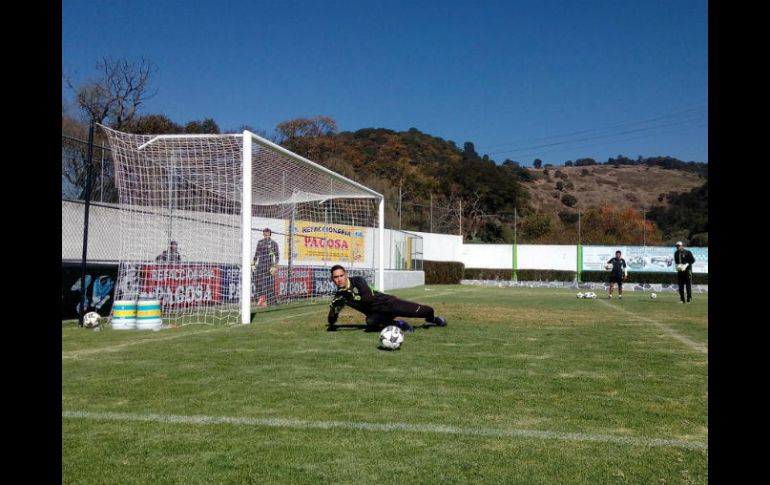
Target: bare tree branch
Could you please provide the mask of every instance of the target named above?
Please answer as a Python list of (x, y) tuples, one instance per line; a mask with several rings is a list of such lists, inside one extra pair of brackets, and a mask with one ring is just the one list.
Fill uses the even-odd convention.
[(114, 128), (120, 128), (134, 119), (140, 106), (147, 100), (154, 96), (158, 92), (148, 93), (151, 74), (155, 71), (153, 64), (143, 57), (139, 63), (131, 62), (125, 59), (114, 60), (105, 57), (96, 63), (96, 68), (100, 75), (99, 80), (86, 82), (78, 87), (74, 86), (70, 78), (65, 77), (65, 84), (76, 93), (76, 103), (91, 119)]

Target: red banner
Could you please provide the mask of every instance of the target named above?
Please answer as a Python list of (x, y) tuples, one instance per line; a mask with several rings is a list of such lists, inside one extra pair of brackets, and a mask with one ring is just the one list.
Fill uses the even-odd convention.
[(284, 267), (279, 267), (278, 273), (275, 279), (275, 287), (276, 295), (283, 297), (289, 296), (294, 297), (308, 297), (312, 295), (313, 289), (313, 269), (308, 267), (300, 268), (292, 268), (291, 279), (288, 278), (288, 268)]
[(222, 301), (221, 289), (222, 285), (222, 275), (220, 266), (173, 264), (142, 265), (142, 292), (160, 300), (162, 306), (172, 306), (170, 307), (201, 305), (216, 304)]

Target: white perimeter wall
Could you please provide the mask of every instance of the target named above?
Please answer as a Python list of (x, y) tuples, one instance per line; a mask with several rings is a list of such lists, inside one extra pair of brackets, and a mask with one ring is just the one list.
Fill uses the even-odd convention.
[(517, 245), (517, 269), (543, 269), (556, 270), (577, 271), (577, 246), (569, 245)]
[[(423, 238), (423, 259), (433, 261), (448, 261), (461, 262), (468, 268), (511, 269), (513, 265), (512, 244), (463, 244), (462, 236), (409, 231)], [(118, 262), (121, 240), (117, 211), (92, 205), (89, 218), (89, 260)], [(517, 269), (541, 269), (577, 271), (577, 245), (527, 245), (517, 246)], [(62, 201), (62, 260), (79, 260), (82, 256), (83, 204), (71, 203)], [(367, 257), (362, 267), (372, 267), (372, 259), (377, 260), (374, 252), (376, 231), (367, 231)], [(254, 227), (262, 227), (266, 224), (278, 232), (285, 232), (284, 222), (254, 219)], [(192, 240), (179, 248), (186, 257), (195, 259), (197, 247)], [(392, 267), (392, 253), (388, 247), (391, 237), (390, 230), (385, 229), (386, 252), (385, 268)], [(282, 235), (274, 234), (274, 238), (280, 245), (282, 262), (286, 259)], [(262, 235), (255, 233), (252, 241), (253, 251)], [(157, 253), (166, 248), (158, 246)]]
[(461, 261), (463, 246), (462, 237), (458, 235), (451, 235), (409, 231), (410, 233), (415, 234), (423, 238), (423, 259), (433, 261), (440, 261), (457, 262)]
[(505, 269), (511, 269), (513, 264), (512, 251), (512, 245), (500, 244), (463, 244), (461, 251), (461, 257), (460, 261), (468, 268)]

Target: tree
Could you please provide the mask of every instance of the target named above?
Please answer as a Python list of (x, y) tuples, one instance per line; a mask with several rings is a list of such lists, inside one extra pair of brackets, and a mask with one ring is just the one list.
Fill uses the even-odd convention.
[(663, 232), (667, 241), (675, 238), (684, 231), (686, 240), (694, 235), (708, 232), (708, 180), (702, 186), (694, 188), (688, 193), (671, 193), (667, 196), (669, 203), (668, 207), (653, 207), (648, 213), (648, 218), (656, 222)]
[(632, 208), (615, 208), (605, 206), (597, 208), (591, 208), (581, 216), (581, 239), (584, 244), (640, 245), (644, 240), (649, 245), (654, 245), (662, 243), (661, 232), (651, 220), (644, 220), (642, 212)]
[(463, 151), (465, 156), (469, 158), (478, 158), (478, 154), (475, 150), (475, 145), (471, 142), (465, 142)]
[(536, 213), (527, 217), (521, 225), (521, 237), (528, 242), (535, 242), (539, 239), (547, 235), (551, 230), (553, 226), (553, 221), (549, 214)]
[(210, 118), (205, 119), (200, 121), (191, 121), (186, 124), (183, 131), (187, 134), (219, 134), (220, 130), (218, 124), (214, 120)]
[(173, 121), (165, 115), (161, 114), (151, 114), (137, 117), (136, 117), (124, 123), (121, 129), (126, 132), (136, 134), (179, 134), (184, 132), (183, 127)]
[(154, 70), (152, 63), (144, 58), (138, 63), (122, 59), (115, 60), (105, 57), (96, 63), (96, 68), (100, 75), (99, 79), (87, 82), (75, 88), (70, 79), (66, 79), (67, 86), (75, 93), (76, 102), (80, 109), (86, 113), (89, 119), (116, 129), (121, 129), (126, 124), (132, 121), (141, 105), (156, 93), (148, 94), (150, 77)]
[(538, 159), (535, 159), (533, 163), (533, 167), (537, 169), (540, 169), (542, 166), (542, 160)]
[(337, 130), (336, 121), (330, 117), (321, 115), (311, 118), (298, 118), (281, 122), (276, 126), (276, 130), (279, 136), (279, 143), (283, 144), (284, 142), (293, 140), (302, 137), (316, 137), (335, 134)]

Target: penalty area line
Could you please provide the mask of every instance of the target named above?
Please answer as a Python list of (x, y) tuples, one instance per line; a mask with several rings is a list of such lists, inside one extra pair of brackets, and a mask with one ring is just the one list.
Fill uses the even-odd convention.
[(497, 438), (513, 438), (604, 443), (648, 447), (680, 448), (702, 450), (707, 449), (707, 443), (685, 440), (583, 433), (558, 432), (520, 429), (472, 428), (451, 426), (401, 423), (379, 423), (336, 421), (313, 421), (279, 418), (255, 418), (195, 415), (190, 416), (178, 415), (120, 413), (114, 412), (63, 411), (62, 418), (128, 422), (151, 422), (167, 424), (202, 425), (225, 425), (304, 429), (336, 429), (370, 431), (394, 431), (458, 435)]
[(679, 341), (692, 349), (704, 354), (708, 354), (708, 347), (694, 341), (687, 337), (676, 332), (664, 324), (659, 322), (634, 313), (617, 305), (612, 305), (608, 302), (603, 300), (597, 300), (601, 303), (609, 307), (619, 310), (640, 320), (651, 324), (658, 328), (667, 335)]

